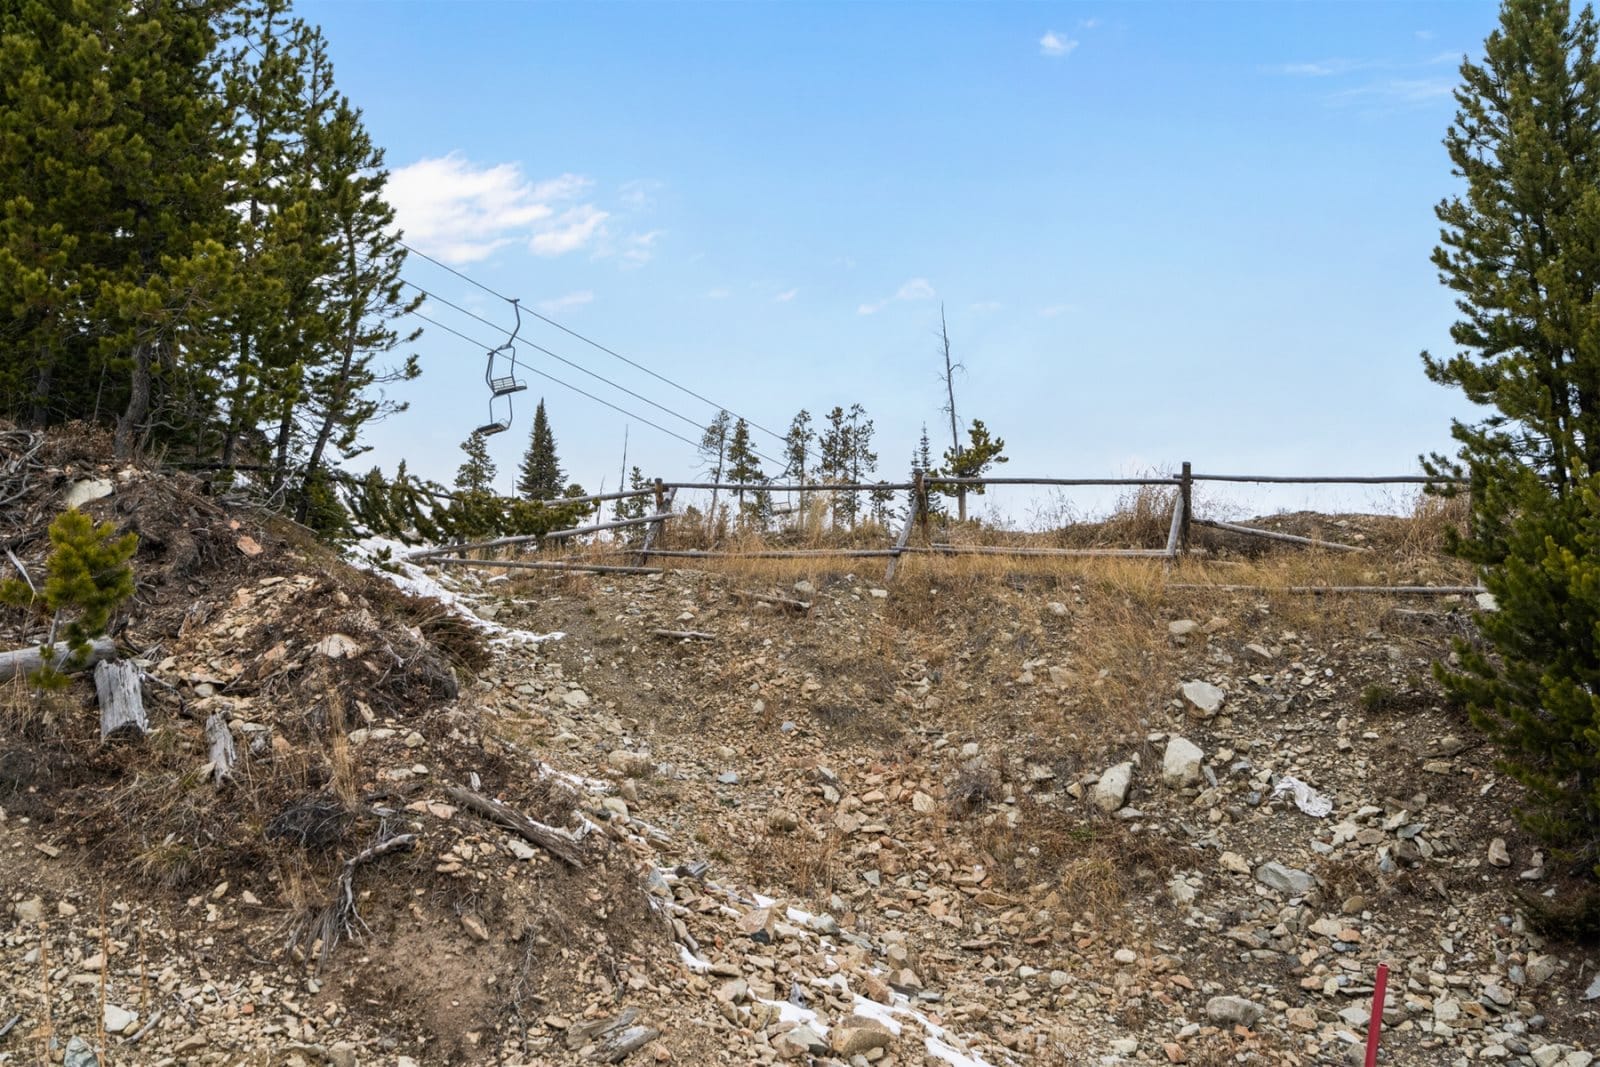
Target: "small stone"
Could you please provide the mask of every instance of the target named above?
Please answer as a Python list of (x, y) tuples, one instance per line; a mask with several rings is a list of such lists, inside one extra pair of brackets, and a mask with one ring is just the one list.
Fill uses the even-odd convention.
[(1204, 681), (1195, 680), (1183, 684), (1181, 691), (1183, 697), (1190, 709), (1190, 713), (1196, 717), (1207, 719), (1215, 716), (1224, 704), (1226, 697), (1225, 692), (1215, 685)]
[(1053, 601), (1047, 604), (1047, 609), (1052, 616), (1059, 617), (1065, 617), (1070, 613), (1065, 603)]
[(1316, 886), (1315, 878), (1306, 872), (1286, 867), (1274, 861), (1268, 861), (1255, 870), (1255, 879), (1268, 887), (1291, 896), (1303, 896)]
[(719, 784), (730, 785), (739, 784), (740, 778), (736, 772), (728, 771), (717, 775), (716, 780)]
[(472, 937), (481, 942), (487, 942), (489, 938), (489, 933), (485, 924), (478, 916), (468, 913), (461, 917), (462, 926)]
[(25, 924), (36, 924), (43, 920), (44, 912), (44, 905), (41, 897), (35, 896), (13, 905), (12, 911), (18, 921)]
[(1201, 779), (1204, 754), (1200, 748), (1181, 736), (1174, 735), (1168, 740), (1163, 760), (1163, 782), (1175, 788), (1181, 788), (1198, 783)]
[(1115, 951), (1113, 959), (1119, 964), (1126, 965), (1135, 963), (1138, 958), (1137, 954), (1134, 950), (1127, 948), (1121, 948)]
[(68, 1042), (64, 1051), (63, 1067), (99, 1067), (99, 1057), (92, 1046), (83, 1038), (75, 1035)]
[(836, 1023), (830, 1035), (830, 1044), (834, 1054), (846, 1058), (864, 1054), (871, 1050), (886, 1048), (892, 1043), (893, 1036), (884, 1024), (875, 1019), (856, 1015), (851, 1015)]
[(1126, 804), (1131, 784), (1133, 766), (1132, 762), (1123, 762), (1108, 768), (1101, 776), (1094, 789), (1093, 800), (1100, 809), (1109, 813), (1117, 810)]
[(1216, 996), (1207, 1001), (1206, 1010), (1208, 1018), (1221, 1025), (1251, 1027), (1265, 1014), (1265, 1008), (1247, 999), (1236, 996)]
[(104, 1028), (109, 1033), (120, 1034), (132, 1028), (138, 1021), (138, 1014), (116, 1005), (107, 1003), (104, 1010)]
[(1200, 625), (1197, 621), (1190, 619), (1180, 619), (1168, 623), (1167, 628), (1169, 635), (1175, 638), (1185, 638), (1199, 629)]
[(1488, 861), (1491, 865), (1501, 868), (1510, 867), (1511, 861), (1505, 839), (1501, 837), (1496, 837), (1491, 842), (1488, 849)]
[(1136, 1055), (1138, 1048), (1138, 1041), (1131, 1038), (1122, 1038), (1111, 1041), (1110, 1050), (1113, 1054), (1123, 1057), (1130, 1057)]
[(73, 483), (63, 495), (63, 506), (68, 509), (78, 508), (85, 504), (111, 495), (113, 491), (112, 483), (104, 479), (85, 479)]

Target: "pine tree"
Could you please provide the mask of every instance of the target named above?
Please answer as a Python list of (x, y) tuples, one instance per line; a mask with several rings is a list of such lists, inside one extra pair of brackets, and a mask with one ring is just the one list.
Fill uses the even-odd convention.
[(467, 458), (458, 469), (453, 483), (457, 489), (467, 493), (493, 493), (493, 483), (498, 470), (488, 453), (485, 435), (475, 430), (460, 446)]
[(1457, 353), (1442, 360), (1423, 354), (1427, 375), (1492, 411), (1479, 423), (1453, 423), (1459, 456), (1427, 460), (1429, 472), (1465, 476), (1470, 493), (1468, 532), (1453, 542), (1454, 551), (1477, 565), (1499, 608), (1478, 618), (1482, 644), (1458, 642), (1459, 670), (1440, 663), (1434, 670), (1452, 697), (1467, 706), (1475, 724), (1501, 743), (1505, 768), (1529, 789), (1525, 823), (1567, 852), (1595, 866), (1600, 859), (1600, 328), (1600, 79), (1595, 18), (1587, 7), (1575, 17), (1560, 0), (1507, 0), (1481, 63), (1463, 63), (1457, 115), (1444, 143), (1466, 191), (1443, 201), (1435, 211), (1444, 229), (1433, 257), (1443, 282), (1455, 292), (1462, 317), (1451, 330)]
[[(358, 443), (363, 429), (408, 407), (382, 393), (385, 386), (415, 379), (421, 372), (414, 353), (393, 366), (379, 366), (376, 361), (419, 335), (414, 330), (402, 336), (393, 321), (417, 308), (422, 296), (405, 297), (400, 273), (406, 256), (394, 227), (394, 211), (382, 196), (387, 174), (383, 169), (383, 151), (374, 147), (357, 111), (341, 96), (328, 122), (310, 133), (320, 231), (326, 233), (336, 266), (321, 281), (323, 305), (319, 315), (331, 325), (328, 346), (307, 376), (305, 413), (310, 421), (311, 445), (304, 466), (304, 484), (310, 486), (322, 473), (326, 448), (333, 446), (348, 460), (366, 449)], [(305, 523), (312, 493), (302, 490), (296, 518)]]
[[(873, 420), (867, 418), (863, 405), (857, 403), (852, 405), (848, 414), (848, 478), (851, 483), (859, 484), (877, 469), (878, 455), (871, 447), (875, 431)], [(853, 490), (847, 493), (850, 522), (853, 528), (859, 515), (860, 506), (858, 494)]]
[[(850, 437), (850, 428), (844, 408), (836, 405), (826, 416), (826, 427), (819, 437), (819, 457), (817, 469), (820, 480), (826, 483), (839, 484), (847, 480), (851, 464), (852, 447)], [(846, 493), (836, 491), (832, 495), (831, 506), (835, 528), (853, 519), (853, 501), (845, 501)]]
[[(138, 547), (137, 535), (130, 533), (118, 537), (111, 523), (96, 523), (75, 508), (59, 514), (47, 530), (52, 549), (48, 559), (45, 583), (38, 597), (38, 604), (52, 614), (50, 636), (44, 647), (52, 654), (57, 635), (69, 648), (63, 667), (85, 662), (93, 639), (107, 631), (113, 612), (136, 591), (129, 561)], [(36, 601), (32, 589), (19, 578), (0, 583), (0, 601), (26, 607)], [(48, 661), (33, 680), (44, 687), (53, 688), (65, 683), (56, 664)]]
[[(946, 450), (941, 474), (948, 477), (961, 478), (981, 478), (993, 464), (1009, 462), (1003, 451), (1006, 443), (1000, 438), (992, 438), (982, 419), (974, 419), (968, 428), (969, 440), (965, 447)], [(985, 486), (947, 485), (940, 489), (947, 495), (954, 495), (958, 501), (958, 521), (965, 522), (967, 517), (966, 498), (969, 491), (975, 495), (985, 495)]]
[[(732, 482), (742, 485), (749, 484), (759, 485), (767, 481), (759, 458), (753, 447), (748, 423), (741, 417), (735, 422), (727, 453), (727, 475)], [(745, 489), (737, 490), (739, 520), (742, 525), (759, 527), (764, 525), (761, 504), (768, 494), (758, 491), (746, 502)]]
[[(805, 484), (808, 473), (808, 457), (811, 445), (816, 439), (816, 434), (811, 425), (811, 415), (803, 408), (794, 418), (786, 435), (783, 454), (787, 464), (784, 476), (796, 484)], [(802, 514), (806, 509), (806, 495), (803, 491), (798, 495), (797, 508)]]
[(214, 35), (208, 6), (159, 1), (131, 6), (118, 0), (37, 0), (0, 11), (0, 308), (18, 316), (21, 331), (7, 331), (3, 403), (25, 397), (30, 416), (120, 410), (113, 444), (118, 458), (129, 457), (151, 425), (153, 415), (207, 407), (194, 398), (218, 357), (215, 334), (205, 326), (227, 305), (233, 275), (226, 188), (238, 156), (224, 100), (215, 90)]
[(924, 475), (924, 500), (920, 503), (929, 518), (943, 516), (943, 510), (938, 497), (932, 492), (931, 477), (936, 471), (931, 451), (931, 443), (925, 422), (922, 427), (917, 449), (912, 455), (910, 467), (910, 477), (914, 483), (919, 472)]
[(551, 500), (561, 495), (565, 475), (560, 466), (556, 450), (556, 443), (547, 418), (542, 397), (536, 406), (529, 443), (521, 463), (516, 491), (527, 500)]
[[(721, 410), (703, 432), (699, 450), (704, 468), (714, 483), (722, 483), (727, 460), (727, 447), (729, 442), (730, 416), (729, 411)], [(718, 498), (719, 490), (713, 489), (710, 512), (708, 518), (708, 529), (714, 528), (718, 521)]]

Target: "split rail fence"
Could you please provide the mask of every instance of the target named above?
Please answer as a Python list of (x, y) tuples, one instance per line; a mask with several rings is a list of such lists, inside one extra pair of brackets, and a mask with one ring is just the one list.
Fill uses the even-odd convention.
[[(1422, 475), (1368, 476), (1286, 476), (1196, 473), (1186, 461), (1177, 475), (1124, 478), (951, 478), (918, 472), (910, 482), (784, 484), (656, 481), (643, 489), (562, 500), (563, 504), (651, 498), (652, 514), (547, 532), (423, 549), (408, 554), (407, 558), (437, 565), (607, 573), (659, 573), (665, 568), (649, 565), (652, 560), (887, 558), (886, 581), (891, 580), (905, 555), (989, 555), (1019, 557), (1108, 557), (1160, 559), (1169, 565), (1201, 551), (1192, 545), (1194, 527), (1204, 527), (1244, 536), (1338, 552), (1365, 553), (1369, 548), (1194, 516), (1194, 488), (1197, 483), (1243, 483), (1267, 485), (1415, 485), (1454, 484), (1454, 479)], [(928, 532), (931, 518), (930, 494), (960, 487), (985, 488), (999, 486), (1047, 488), (1098, 487), (1174, 487), (1168, 536), (1164, 548), (1064, 547), (954, 544), (929, 541), (920, 545), (910, 543), (913, 530)], [(820, 494), (903, 491), (909, 495), (905, 522), (891, 545), (880, 548), (765, 549), (749, 551), (657, 548), (679, 491)], [(582, 560), (473, 559), (468, 553), (529, 544), (542, 545), (596, 533), (646, 526), (640, 546), (615, 549), (615, 555), (635, 558), (632, 564), (603, 564)], [(1484, 591), (1480, 586), (1363, 585), (1359, 586), (1294, 586), (1284, 591), (1311, 594), (1382, 593), (1416, 595), (1472, 594)], [(1249, 591), (1253, 586), (1176, 584), (1168, 588)]]

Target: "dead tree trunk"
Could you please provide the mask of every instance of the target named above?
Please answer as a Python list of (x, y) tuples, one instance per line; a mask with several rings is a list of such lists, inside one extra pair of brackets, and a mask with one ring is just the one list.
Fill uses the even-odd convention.
[[(83, 669), (114, 657), (116, 652), (115, 643), (108, 637), (100, 637), (91, 642), (89, 654), (82, 663), (69, 662), (70, 646), (64, 642), (57, 642), (53, 647), (53, 653), (50, 663), (58, 669)], [(6, 681), (19, 674), (26, 676), (44, 666), (45, 662), (40, 645), (28, 648), (0, 653), (0, 682)]]
[(232, 776), (232, 768), (237, 759), (236, 751), (229, 726), (220, 713), (213, 713), (206, 721), (205, 732), (209, 753), (215, 779), (219, 784)]
[(141, 687), (141, 671), (131, 661), (101, 661), (95, 669), (94, 677), (101, 714), (101, 735), (102, 743), (116, 736), (124, 736), (139, 741), (148, 733), (148, 722), (142, 700)]
[(152, 386), (152, 342), (142, 342), (135, 347), (129, 398), (126, 408), (117, 420), (113, 440), (113, 453), (116, 460), (123, 461), (131, 458), (149, 412)]

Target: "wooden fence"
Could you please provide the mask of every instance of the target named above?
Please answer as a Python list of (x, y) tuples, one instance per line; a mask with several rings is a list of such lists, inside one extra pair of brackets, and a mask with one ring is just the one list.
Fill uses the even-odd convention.
[[(1196, 525), (1244, 536), (1338, 552), (1365, 553), (1369, 548), (1194, 516), (1193, 507), (1195, 483), (1234, 483), (1314, 485), (1416, 485), (1455, 484), (1454, 479), (1421, 475), (1371, 476), (1287, 476), (1196, 473), (1186, 461), (1177, 475), (1124, 478), (937, 478), (919, 471), (910, 482), (772, 484), (656, 480), (648, 488), (587, 498), (593, 502), (651, 497), (653, 513), (641, 517), (602, 522), (534, 535), (509, 537), (419, 550), (406, 557), (451, 566), (487, 566), (513, 569), (590, 571), (601, 573), (658, 573), (662, 568), (649, 565), (652, 560), (684, 560), (874, 558), (888, 559), (885, 581), (892, 580), (901, 558), (908, 554), (1078, 558), (1093, 557), (1161, 559), (1170, 564), (1202, 551), (1191, 544)], [(1175, 487), (1165, 548), (1063, 547), (953, 544), (934, 542), (911, 544), (913, 530), (928, 532), (931, 514), (930, 494), (961, 486), (984, 488), (998, 486), (1043, 487)], [(908, 496), (905, 521), (891, 545), (880, 548), (772, 549), (737, 551), (657, 547), (679, 491), (822, 494), (871, 492), (905, 492)], [(588, 534), (643, 526), (648, 528), (639, 547), (614, 549), (608, 554), (633, 559), (632, 563), (603, 564), (580, 560), (514, 560), (469, 558), (472, 551), (560, 541)], [(1477, 586), (1294, 587), (1291, 591), (1308, 593), (1375, 592), (1416, 595), (1482, 592)], [(1234, 592), (1247, 587), (1204, 586)]]

